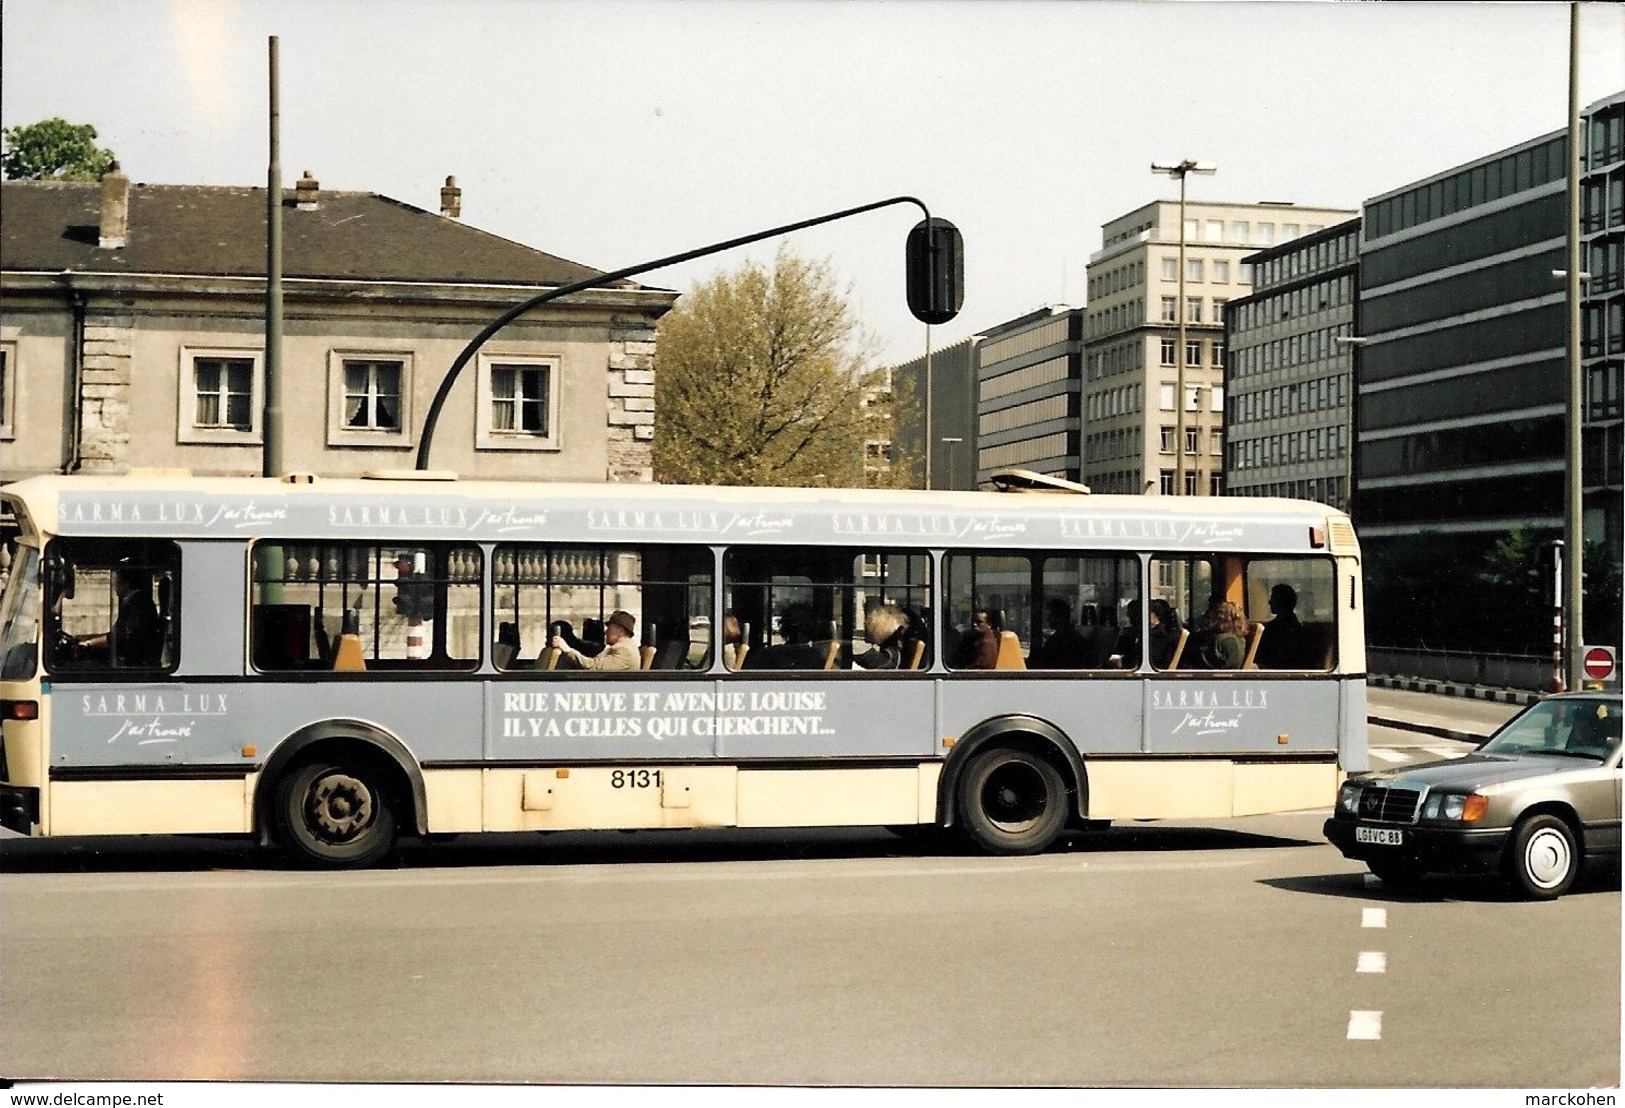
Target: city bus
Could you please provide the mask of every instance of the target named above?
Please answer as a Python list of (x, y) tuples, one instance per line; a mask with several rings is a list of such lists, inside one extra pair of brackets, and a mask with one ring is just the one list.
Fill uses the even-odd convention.
[[(1275, 499), (1090, 495), (1082, 486), (1009, 477), (1009, 491), (946, 492), (470, 482), (434, 472), (353, 477), (207, 478), (157, 471), (116, 476), (34, 477), (0, 488), (13, 524), (0, 617), (0, 825), (29, 836), (243, 834), (309, 865), (366, 866), (385, 858), (401, 838), (489, 832), (848, 826), (956, 830), (993, 854), (1039, 853), (1066, 830), (1118, 820), (1205, 819), (1326, 807), (1344, 773), (1367, 769), (1360, 549), (1347, 516), (1322, 504)], [(1207, 612), (1241, 612), (1244, 653), (1203, 649)]]

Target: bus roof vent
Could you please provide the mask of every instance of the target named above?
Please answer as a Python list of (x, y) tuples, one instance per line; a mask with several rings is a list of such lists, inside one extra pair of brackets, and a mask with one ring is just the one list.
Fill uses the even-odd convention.
[(1061, 478), (1023, 469), (1004, 469), (993, 472), (989, 479), (998, 492), (1023, 492), (1081, 494), (1091, 494), (1091, 489), (1086, 485)]
[(316, 481), (316, 475), (311, 473), (286, 473), (280, 479), (283, 483), (294, 484), (314, 484)]
[(445, 470), (386, 469), (364, 471), (362, 478), (366, 480), (399, 481), (455, 481), (459, 478), (457, 472)]

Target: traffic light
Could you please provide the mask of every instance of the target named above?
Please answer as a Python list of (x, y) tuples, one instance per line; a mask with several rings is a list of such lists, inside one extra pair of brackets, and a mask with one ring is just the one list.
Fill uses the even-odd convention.
[(932, 217), (919, 223), (908, 233), (905, 250), (907, 303), (912, 315), (926, 324), (939, 324), (951, 321), (957, 314), (963, 302), (963, 239), (957, 228), (948, 220)]

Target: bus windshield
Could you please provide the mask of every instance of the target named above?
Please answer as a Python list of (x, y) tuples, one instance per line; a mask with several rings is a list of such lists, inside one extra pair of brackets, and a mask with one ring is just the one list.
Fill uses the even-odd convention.
[(19, 547), (4, 593), (0, 597), (0, 670), (0, 680), (22, 680), (33, 676), (37, 665), (39, 626), (37, 567), (39, 563), (38, 551), (30, 547)]

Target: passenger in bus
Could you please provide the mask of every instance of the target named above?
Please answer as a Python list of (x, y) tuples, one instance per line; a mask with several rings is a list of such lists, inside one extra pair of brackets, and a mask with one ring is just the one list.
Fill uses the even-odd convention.
[[(1154, 599), (1149, 602), (1149, 626), (1150, 660), (1153, 667), (1160, 670), (1169, 668), (1178, 645), (1181, 628), (1179, 616), (1167, 600)], [(1122, 668), (1138, 669), (1142, 656), (1142, 643), (1138, 629), (1131, 625), (1124, 630), (1119, 639)], [(1127, 609), (1132, 612), (1133, 604), (1131, 600)]]
[(593, 671), (638, 671), (641, 667), (641, 659), (635, 640), (635, 617), (622, 609), (611, 613), (605, 626), (605, 646), (600, 654), (590, 657), (571, 647), (561, 635), (553, 635), (550, 645), (560, 652), (560, 664), (569, 668)]
[(868, 614), (865, 623), (865, 640), (871, 644), (870, 650), (853, 658), (853, 666), (865, 669), (892, 670), (902, 668), (904, 664), (904, 647), (909, 628), (909, 618), (898, 605), (886, 603), (872, 609)]
[(118, 603), (118, 612), (110, 632), (76, 636), (75, 643), (91, 659), (111, 657), (113, 666), (123, 668), (149, 668), (159, 665), (162, 653), (162, 632), (158, 613), (151, 597), (151, 580), (148, 572), (129, 566), (119, 566), (115, 572), (114, 585)]
[(833, 638), (833, 628), (825, 621), (821, 621), (810, 604), (794, 603), (784, 606), (779, 615), (779, 631), (784, 641), (748, 655), (747, 668), (803, 670), (823, 670), (828, 659), (828, 641)]
[(1215, 670), (1238, 670), (1242, 668), (1247, 648), (1248, 622), (1235, 603), (1216, 599), (1202, 619), (1202, 628), (1192, 637), (1189, 652), (1198, 667)]
[(1028, 661), (1029, 669), (1077, 669), (1086, 667), (1091, 644), (1073, 623), (1070, 605), (1066, 599), (1052, 596), (1045, 604), (1045, 624), (1050, 630), (1045, 639), (1035, 647)]
[(984, 608), (973, 610), (972, 626), (963, 636), (953, 662), (953, 667), (961, 669), (996, 669), (1000, 637), (1002, 630), (1002, 611)]
[(600, 621), (586, 618), (583, 622), (583, 631), (580, 637), (575, 634), (569, 622), (564, 620), (554, 621), (551, 625), (550, 635), (562, 638), (568, 648), (588, 658), (596, 657), (605, 650), (604, 626)]
[(1255, 658), (1256, 663), (1260, 669), (1291, 669), (1305, 667), (1305, 631), (1295, 612), (1298, 600), (1296, 591), (1290, 584), (1280, 583), (1272, 588), (1268, 602), (1273, 618), (1265, 623)]

